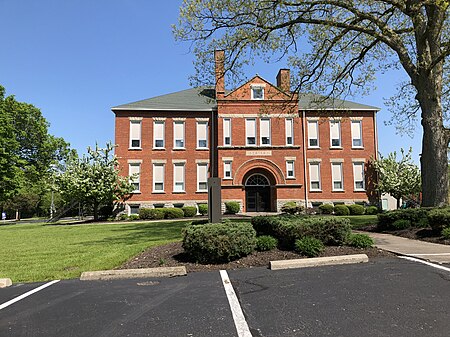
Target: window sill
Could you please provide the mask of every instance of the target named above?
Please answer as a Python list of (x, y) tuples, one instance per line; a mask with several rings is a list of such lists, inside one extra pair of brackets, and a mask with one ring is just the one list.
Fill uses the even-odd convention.
[(152, 194), (164, 194), (167, 192), (163, 191), (152, 191)]
[(181, 147), (183, 148), (179, 147), (177, 148), (173, 148), (174, 151), (184, 151), (187, 149), (183, 147)]
[(201, 194), (205, 193), (209, 193), (208, 192), (207, 190), (198, 190), (194, 193), (203, 193)]
[(171, 193), (176, 194), (184, 194), (187, 192), (185, 191), (174, 191)]
[(362, 146), (355, 146), (353, 147), (352, 148), (352, 149), (359, 150), (364, 150), (364, 147)]
[(340, 190), (332, 190), (333, 193), (343, 193), (346, 191), (342, 189), (338, 189)]
[(166, 150), (165, 147), (153, 147), (153, 150), (159, 151), (158, 150), (162, 151)]
[(139, 190), (137, 190), (130, 193), (134, 194), (139, 194), (143, 193)]
[(308, 192), (314, 192), (312, 193), (317, 192), (321, 193), (323, 191), (320, 189), (318, 190), (311, 190)]
[(286, 180), (294, 180), (297, 178), (293, 177), (286, 177)]
[(331, 145), (330, 150), (341, 150), (344, 148), (341, 146), (332, 146)]
[(225, 180), (233, 180), (233, 178), (231, 177), (225, 177), (221, 179)]
[(129, 147), (128, 150), (131, 151), (142, 151), (142, 148), (140, 147)]
[(196, 150), (201, 151), (209, 151), (209, 148), (203, 148), (205, 147), (199, 148), (197, 146)]
[(366, 192), (366, 190), (364, 189), (354, 189), (354, 192)]
[(308, 149), (315, 150), (320, 150), (320, 146), (312, 146), (308, 147)]

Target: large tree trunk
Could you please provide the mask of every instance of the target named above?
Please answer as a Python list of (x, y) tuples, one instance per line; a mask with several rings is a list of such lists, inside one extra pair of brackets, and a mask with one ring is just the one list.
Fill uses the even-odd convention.
[(441, 101), (441, 93), (439, 79), (434, 78), (419, 86), (417, 98), (420, 104), (422, 112), (422, 122), (423, 132), (421, 162), (422, 192), (422, 206), (443, 206), (448, 204), (448, 161), (447, 157), (448, 141), (448, 130), (444, 128), (443, 121)]

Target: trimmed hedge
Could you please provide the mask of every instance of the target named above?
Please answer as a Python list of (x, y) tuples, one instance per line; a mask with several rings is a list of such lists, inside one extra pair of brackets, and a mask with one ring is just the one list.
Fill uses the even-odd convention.
[(198, 210), (201, 215), (207, 215), (208, 213), (208, 204), (198, 204)]
[(194, 225), (188, 226), (183, 232), (183, 241), (182, 245), (187, 254), (200, 263), (218, 263), (231, 261), (247, 255), (254, 251), (256, 244), (256, 233), (251, 224), (245, 223), (231, 223), (223, 224)]
[(364, 206), (356, 204), (351, 204), (353, 205), (349, 205), (348, 208), (350, 212), (350, 215), (363, 215), (365, 212)]
[(180, 208), (165, 208), (164, 211), (164, 218), (167, 219), (173, 219), (182, 218), (184, 217), (184, 213), (182, 209)]
[(398, 220), (397, 220), (391, 225), (393, 229), (398, 230), (406, 229), (411, 227), (411, 221), (407, 219), (400, 219)]
[(194, 217), (197, 213), (197, 208), (194, 206), (186, 206), (181, 208), (184, 214), (184, 217)]
[(272, 236), (266, 235), (264, 236), (260, 236), (256, 238), (256, 250), (259, 251), (269, 251), (276, 248), (278, 244), (278, 240)]
[(428, 208), (418, 208), (414, 209), (404, 209), (394, 210), (383, 213), (377, 214), (378, 222), (377, 228), (380, 230), (390, 230), (395, 229), (392, 225), (395, 221), (400, 220), (409, 220), (413, 227), (426, 227), (427, 222), (430, 220), (427, 215), (431, 210)]
[(368, 235), (366, 234), (351, 234), (348, 238), (347, 245), (358, 248), (363, 248), (361, 249), (373, 247), (374, 243), (373, 239)]
[(251, 218), (251, 223), (258, 235), (264, 235), (277, 236), (277, 229), (282, 223), (283, 222), (282, 217), (278, 216), (256, 216)]
[(433, 209), (429, 211), (427, 216), (429, 225), (434, 229), (432, 230), (441, 231), (442, 231), (443, 228), (450, 227), (450, 208), (443, 208), (439, 209)]
[(337, 215), (345, 216), (346, 215), (350, 215), (350, 211), (348, 206), (339, 204), (339, 205), (334, 206), (334, 214)]
[(139, 211), (139, 218), (142, 220), (157, 220), (164, 219), (165, 213), (165, 209), (163, 208), (152, 208), (154, 209), (146, 208), (140, 208)]
[(325, 247), (322, 241), (319, 240), (313, 237), (309, 237), (307, 236), (302, 238), (295, 241), (295, 250), (302, 255), (309, 257), (315, 257), (319, 255), (320, 255), (320, 253), (324, 251)]
[(379, 209), (375, 206), (368, 206), (365, 210), (365, 214), (370, 215), (374, 215), (379, 213)]
[(240, 206), (239, 202), (235, 201), (228, 201), (230, 202), (225, 202), (226, 213), (229, 214), (237, 214), (240, 210)]
[(292, 215), (303, 213), (304, 209), (304, 207), (300, 205), (296, 205), (298, 204), (294, 201), (287, 201), (281, 208), (281, 212)]
[(319, 206), (319, 210), (320, 210), (322, 214), (332, 214), (334, 209), (334, 206), (331, 204), (323, 204)]

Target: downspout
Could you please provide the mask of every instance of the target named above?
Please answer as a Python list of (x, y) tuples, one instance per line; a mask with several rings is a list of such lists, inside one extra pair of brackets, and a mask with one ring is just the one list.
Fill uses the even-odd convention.
[(308, 183), (307, 172), (306, 165), (307, 167), (306, 154), (306, 139), (305, 128), (306, 130), (305, 123), (306, 119), (305, 114), (305, 110), (302, 110), (302, 125), (303, 145), (303, 160), (304, 166), (303, 164), (304, 174), (304, 183), (305, 203), (305, 209), (308, 208), (308, 202), (309, 204), (308, 195)]

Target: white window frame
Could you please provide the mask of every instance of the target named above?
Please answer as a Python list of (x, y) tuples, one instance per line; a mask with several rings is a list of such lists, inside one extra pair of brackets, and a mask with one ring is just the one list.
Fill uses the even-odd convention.
[[(286, 118), (285, 121), (285, 136), (286, 145), (289, 146), (293, 146), (294, 144), (294, 119), (292, 118)], [(290, 137), (290, 142), (289, 140)]]
[[(165, 164), (163, 163), (153, 163), (152, 179), (153, 181), (153, 193), (165, 193)], [(155, 175), (155, 167), (162, 167), (162, 181), (157, 181)], [(162, 189), (156, 189), (156, 184), (162, 184)]]
[[(130, 178), (129, 182), (134, 185), (135, 184), (137, 184), (137, 189), (135, 189), (131, 192), (134, 193), (140, 193), (140, 182), (141, 168), (141, 164), (139, 163), (129, 163), (129, 170), (128, 175), (129, 173)], [(137, 172), (132, 172), (135, 171), (131, 168), (133, 167), (137, 167)], [(131, 176), (135, 174), (137, 174), (137, 177), (133, 178)]]
[[(206, 163), (198, 163), (197, 166), (197, 192), (208, 192), (207, 182), (208, 178), (208, 164)], [(200, 167), (205, 167), (206, 171), (205, 169), (206, 174), (205, 181), (201, 181), (200, 176)], [(203, 183), (205, 187), (206, 188), (200, 188), (200, 184)]]
[[(129, 148), (132, 149), (142, 149), (142, 121), (140, 120), (130, 120), (130, 137)], [(137, 133), (139, 134), (137, 135), (135, 135), (133, 130), (137, 131), (135, 130), (133, 126), (134, 125), (138, 124), (138, 129)], [(137, 146), (133, 146), (133, 141), (138, 141), (139, 143), (139, 145)]]
[[(270, 146), (271, 144), (271, 119), (269, 118), (260, 118), (260, 146)], [(264, 123), (268, 123), (268, 134), (263, 134), (263, 132), (265, 128), (263, 125)], [(268, 143), (264, 143), (263, 139), (265, 138), (268, 138)]]
[[(246, 142), (246, 146), (257, 146), (257, 123), (256, 118), (246, 118), (245, 121), (245, 132)], [(254, 134), (253, 136), (249, 136), (249, 127), (248, 122), (249, 122), (252, 121), (254, 125)], [(248, 141), (248, 138), (254, 138), (254, 144), (250, 144)]]
[[(295, 161), (293, 160), (287, 160), (286, 163), (286, 178), (295, 178)], [(290, 173), (291, 170), (292, 172), (292, 174), (288, 174)]]
[[(173, 124), (173, 148), (176, 149), (185, 149), (185, 122), (183, 121), (174, 121)], [(177, 139), (175, 129), (176, 131), (176, 125), (182, 125), (182, 137), (180, 138), (178, 138)], [(183, 145), (179, 146), (177, 144), (177, 140), (181, 140), (182, 144)]]
[[(232, 126), (231, 118), (224, 118), (223, 121), (223, 146), (231, 146), (232, 142), (232, 136), (231, 138), (232, 133), (231, 131), (232, 129), (231, 124)], [(228, 145), (226, 141), (228, 137), (229, 139), (229, 143)], [(226, 125), (227, 124), (229, 125)]]
[[(363, 148), (362, 128), (362, 120), (352, 120), (351, 123), (351, 128), (352, 144), (352, 148)], [(357, 135), (356, 136), (354, 130), (353, 125), (356, 124), (354, 125), (358, 124), (359, 126), (359, 134)], [(355, 140), (358, 141), (359, 141), (360, 145), (355, 145)]]
[[(310, 162), (309, 165), (309, 177), (310, 187), (310, 191), (322, 191), (321, 178), (321, 163), (319, 162)], [(317, 166), (318, 168), (318, 181), (315, 180), (313, 181), (311, 177), (311, 167), (313, 166)], [(312, 183), (313, 185), (313, 182), (318, 182), (318, 188), (313, 188)]]
[[(233, 179), (232, 176), (232, 162), (231, 160), (227, 160), (223, 162), (224, 166), (224, 175), (223, 179), (226, 180)], [(227, 173), (229, 173), (228, 177), (227, 174)]]
[[(154, 137), (153, 144), (153, 148), (156, 149), (165, 149), (165, 121), (157, 120), (156, 119), (153, 123), (153, 139)], [(158, 125), (162, 125), (162, 138), (157, 138), (156, 134), (157, 126)], [(162, 146), (157, 146), (157, 141), (162, 141)]]
[[(185, 171), (186, 173), (185, 167), (185, 163), (174, 163), (173, 166), (173, 193), (185, 193)], [(177, 180), (177, 172), (180, 167), (182, 172), (180, 180)], [(181, 188), (178, 187), (181, 186)]]
[[(319, 137), (319, 124), (317, 120), (313, 120), (311, 121), (307, 121), (308, 139), (308, 148), (320, 148)], [(310, 125), (314, 125), (315, 127), (316, 137), (311, 137), (310, 126)], [(311, 145), (311, 140), (316, 140), (317, 144), (318, 145)]]
[[(252, 85), (251, 88), (251, 99), (254, 100), (264, 100), (265, 93), (264, 92), (264, 86), (262, 85)], [(255, 95), (255, 91), (260, 91), (261, 93), (260, 97), (259, 97)]]
[[(365, 191), (365, 177), (364, 173), (365, 163), (363, 162), (353, 162), (353, 177), (354, 187), (354, 191)], [(361, 182), (361, 180), (357, 180), (356, 178), (355, 169), (358, 165), (359, 166), (361, 167), (362, 181), (362, 189), (361, 187), (357, 187), (356, 184), (357, 182)]]
[[(343, 163), (341, 162), (333, 162), (332, 164), (331, 162), (332, 184), (332, 191), (344, 191), (344, 187), (343, 170)], [(336, 167), (339, 167), (339, 176), (336, 176), (334, 168)], [(340, 183), (340, 185), (341, 187), (336, 188), (335, 185), (335, 183)]]
[[(342, 144), (341, 127), (341, 121), (336, 119), (331, 119), (330, 122), (330, 147), (333, 148), (342, 148)], [(333, 125), (336, 125), (337, 123), (337, 129), (338, 135), (339, 145), (333, 145)], [(334, 139), (336, 139), (335, 137)]]
[[(208, 149), (208, 122), (206, 121), (197, 121), (196, 127), (197, 141), (197, 149)], [(201, 126), (205, 128), (205, 139), (200, 139), (200, 135), (199, 137), (200, 132), (200, 128)], [(206, 146), (200, 146), (200, 141), (205, 141)]]

